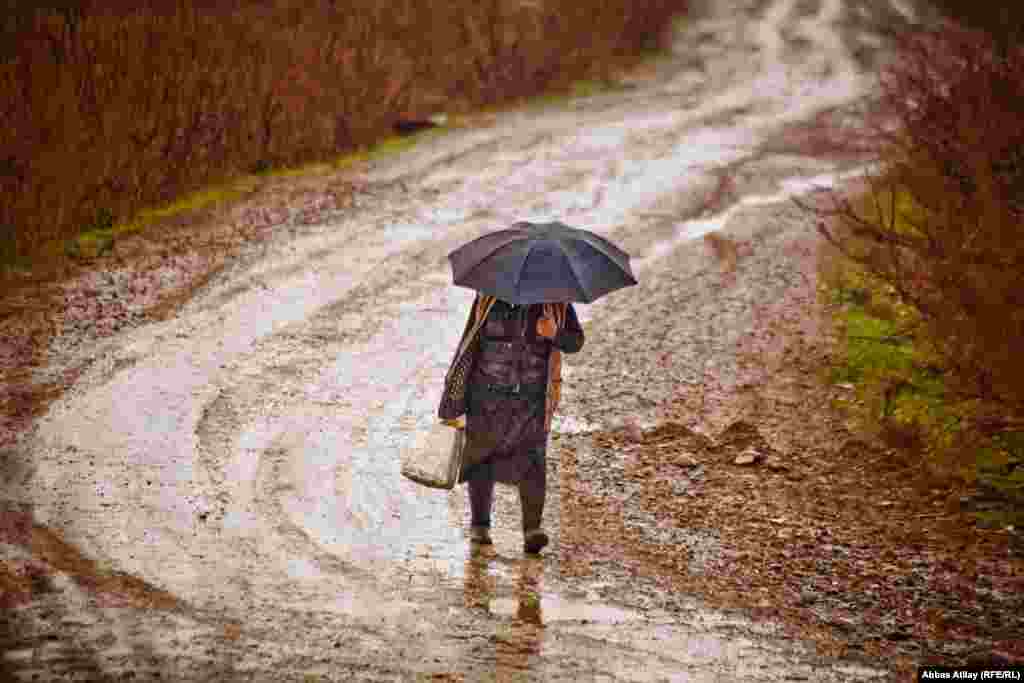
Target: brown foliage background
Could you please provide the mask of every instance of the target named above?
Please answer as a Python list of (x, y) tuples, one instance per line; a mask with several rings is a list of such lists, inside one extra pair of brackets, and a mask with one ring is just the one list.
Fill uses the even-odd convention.
[(918, 313), (925, 334), (918, 336), (931, 347), (959, 397), (995, 408), (987, 418), (997, 430), (1015, 424), (1024, 414), (1024, 367), (1015, 356), (1024, 345), (1024, 243), (1021, 239), (1024, 222), (1024, 48), (1003, 43), (984, 33), (944, 24), (940, 29), (908, 37), (900, 48), (900, 57), (883, 75), (879, 111), (887, 124), (875, 128), (883, 170), (873, 179), (867, 211), (843, 201), (833, 213), (840, 219), (822, 231), (831, 242), (890, 286)]
[(983, 31), (995, 42), (999, 49), (1017, 44), (1024, 35), (1024, 4), (1017, 2), (982, 2), (978, 0), (931, 0), (932, 4), (947, 17), (969, 27)]
[(31, 254), (42, 245), (129, 218), (133, 213), (234, 173), (325, 158), (370, 143), (389, 133), (397, 119), (482, 105), (537, 92), (552, 85), (591, 75), (609, 61), (652, 44), (687, 0), (391, 0), (195, 0), (124, 2), (117, 0), (50, 0), (35, 4), (6, 0), (0, 32), (0, 167), (0, 262)]

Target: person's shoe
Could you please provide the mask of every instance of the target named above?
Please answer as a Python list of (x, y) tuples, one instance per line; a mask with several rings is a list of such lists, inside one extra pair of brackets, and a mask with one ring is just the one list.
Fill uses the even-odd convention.
[(539, 529), (535, 529), (524, 533), (524, 552), (528, 554), (537, 554), (549, 543), (549, 539), (546, 533)]
[(488, 527), (478, 526), (470, 526), (470, 542), (483, 545), (490, 545), (494, 543), (490, 535)]

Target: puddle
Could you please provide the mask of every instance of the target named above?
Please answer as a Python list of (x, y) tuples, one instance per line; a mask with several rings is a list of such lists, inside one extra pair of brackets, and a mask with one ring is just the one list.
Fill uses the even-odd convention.
[(601, 604), (567, 600), (555, 594), (545, 594), (538, 600), (534, 597), (526, 601), (509, 598), (503, 598), (492, 600), (488, 608), (492, 614), (498, 616), (522, 618), (524, 611), (530, 614), (530, 619), (539, 624), (550, 624), (556, 622), (580, 622), (586, 624), (613, 625), (628, 622), (643, 621), (644, 617), (639, 613)]

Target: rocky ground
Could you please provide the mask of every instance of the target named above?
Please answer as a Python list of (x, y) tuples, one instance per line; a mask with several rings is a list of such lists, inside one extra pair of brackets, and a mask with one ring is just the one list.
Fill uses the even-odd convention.
[[(582, 501), (562, 541), (586, 557), (614, 557), (624, 551), (637, 571), (665, 577), (670, 590), (701, 595), (717, 606), (742, 608), (762, 619), (781, 621), (831, 654), (858, 652), (891, 664), (909, 681), (920, 662), (1022, 662), (1024, 657), (1024, 537), (1015, 529), (981, 529), (961, 506), (961, 491), (928, 476), (925, 465), (849, 430), (841, 403), (852, 399), (849, 388), (826, 381), (836, 352), (827, 309), (818, 302), (816, 273), (821, 241), (811, 230), (742, 229), (725, 236), (740, 257), (719, 260), (718, 268), (696, 256), (672, 275), (673, 285), (637, 294), (635, 316), (609, 324), (608, 340), (592, 332), (587, 352), (607, 362), (585, 361), (573, 370), (573, 401), (587, 420), (589, 405), (609, 405), (599, 397), (613, 387), (638, 405), (637, 417), (614, 429), (563, 438), (563, 485)], [(645, 401), (645, 389), (663, 380), (678, 387), (668, 402)], [(577, 570), (585, 574), (595, 571), (592, 561), (582, 560)], [(751, 212), (749, 220), (772, 222), (772, 215)], [(706, 253), (721, 255), (721, 247), (711, 241)], [(776, 219), (798, 210), (777, 207)], [(792, 214), (779, 225), (801, 220)]]

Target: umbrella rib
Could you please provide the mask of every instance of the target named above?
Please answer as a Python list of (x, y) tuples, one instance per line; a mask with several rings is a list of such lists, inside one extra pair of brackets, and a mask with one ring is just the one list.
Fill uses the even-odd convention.
[[(510, 241), (500, 242), (495, 246), (487, 245), (489, 246), (489, 250), (484, 256), (476, 258), (476, 263), (475, 263), (463, 272), (463, 277), (466, 277), (483, 263), (495, 255), (495, 254), (514, 240), (508, 240)], [(452, 255), (457, 253), (462, 250), (460, 248), (449, 254), (449, 260), (452, 261)]]
[(520, 266), (519, 272), (516, 275), (515, 285), (514, 289), (517, 300), (520, 293), (520, 287), (522, 280), (522, 275), (532, 253), (537, 247), (537, 243), (531, 243)]
[(480, 268), (487, 265), (489, 260), (495, 257), (504, 245), (502, 245), (491, 251), (485, 256), (477, 261), (472, 267), (466, 270), (463, 276), (463, 280), (468, 279)]
[(571, 258), (563, 250), (562, 255), (569, 267), (570, 272), (575, 280), (580, 292), (581, 291), (588, 302), (590, 299), (590, 295), (576, 271)]

